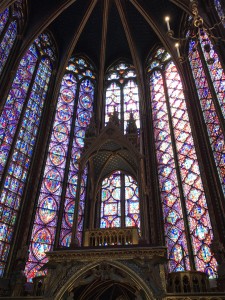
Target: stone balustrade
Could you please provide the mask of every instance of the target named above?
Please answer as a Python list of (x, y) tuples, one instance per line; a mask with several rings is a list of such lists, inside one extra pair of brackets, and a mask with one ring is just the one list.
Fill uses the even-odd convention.
[(130, 228), (107, 228), (99, 229), (87, 230), (85, 231), (84, 242), (84, 246), (89, 247), (104, 246), (111, 246), (120, 245), (124, 246), (129, 245), (137, 245), (139, 240), (138, 228), (132, 227)]

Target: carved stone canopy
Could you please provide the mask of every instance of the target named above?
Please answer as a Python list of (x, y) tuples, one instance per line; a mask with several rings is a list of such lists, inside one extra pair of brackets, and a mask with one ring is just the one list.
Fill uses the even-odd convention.
[(89, 161), (90, 167), (90, 171), (93, 175), (93, 179), (95, 184), (97, 184), (103, 180), (107, 176), (118, 170), (131, 175), (135, 178), (139, 177), (138, 176), (138, 172), (140, 165), (140, 161), (142, 156), (138, 150), (137, 146), (130, 141), (119, 128), (113, 122), (109, 122), (97, 137), (91, 140), (91, 142), (86, 143), (86, 147), (79, 161), (81, 170), (85, 168), (86, 165)]

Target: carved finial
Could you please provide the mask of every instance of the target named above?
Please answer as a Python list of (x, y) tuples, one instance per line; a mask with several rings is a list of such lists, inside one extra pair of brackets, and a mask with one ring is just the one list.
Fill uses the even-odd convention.
[(110, 114), (109, 121), (110, 122), (111, 122), (116, 125), (119, 126), (120, 126), (119, 114), (118, 111), (117, 112), (114, 106), (114, 110), (112, 114)]
[(138, 132), (137, 126), (136, 124), (136, 120), (134, 119), (134, 115), (132, 111), (130, 111), (130, 117), (128, 121), (127, 120), (126, 134), (137, 134)]
[(85, 138), (89, 138), (96, 137), (97, 133), (96, 124), (94, 114), (93, 114), (90, 120), (90, 123), (86, 130), (85, 137)]

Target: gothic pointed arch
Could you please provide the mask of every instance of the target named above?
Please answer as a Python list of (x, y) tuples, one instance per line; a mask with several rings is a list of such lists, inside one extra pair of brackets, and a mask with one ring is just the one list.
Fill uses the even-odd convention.
[[(101, 291), (100, 286), (101, 284), (112, 285), (112, 281), (118, 284), (129, 289), (131, 293), (129, 293), (130, 299), (136, 299), (137, 296), (142, 297), (149, 300), (154, 298), (156, 294), (161, 292), (159, 284), (155, 279), (151, 278), (151, 286), (147, 285), (146, 278), (143, 278), (141, 274), (134, 271), (131, 264), (127, 266), (122, 262), (114, 261), (104, 260), (99, 262), (89, 263), (82, 267), (82, 271), (75, 268), (73, 274), (68, 280), (64, 280), (65, 284), (59, 288), (54, 284), (54, 280), (51, 281), (51, 291), (49, 291), (49, 295), (54, 294), (55, 299), (62, 299), (62, 295), (70, 296), (76, 295), (78, 299), (83, 299), (87, 297), (86, 292), (84, 298), (83, 295), (78, 293), (79, 289), (83, 286), (85, 289), (85, 291), (89, 291), (89, 297), (93, 298), (95, 288), (98, 288), (98, 292)], [(102, 292), (103, 296), (106, 289), (103, 289)], [(88, 286), (92, 283), (92, 287)]]
[[(44, 274), (39, 270), (47, 260), (45, 252), (52, 250), (54, 245), (69, 247), (71, 240), (73, 219), (77, 186), (77, 179), (79, 171), (78, 160), (81, 154), (84, 143), (85, 132), (90, 122), (93, 113), (96, 77), (94, 68), (87, 58), (80, 56), (72, 56), (69, 61), (62, 80), (57, 102), (56, 107), (55, 114), (49, 139), (49, 144), (39, 190), (37, 197), (37, 204), (30, 243), (30, 252), (26, 267), (26, 274), (29, 281), (39, 274)], [(86, 171), (82, 178), (83, 197), (85, 198), (85, 193), (87, 177)]]
[(20, 61), (15, 77), (13, 81), (0, 117), (1, 126), (0, 145), (0, 176), (1, 180), (0, 191), (2, 215), (0, 226), (1, 230), (1, 237), (0, 241), (1, 247), (1, 275), (3, 275), (7, 262), (13, 240), (15, 227), (23, 202), (23, 195), (26, 184), (39, 131), (40, 123), (48, 92), (49, 85), (53, 70), (56, 58), (55, 49), (50, 37), (47, 33), (43, 33), (34, 41)]
[(223, 193), (225, 190), (225, 162), (223, 158), (225, 149), (224, 139), (225, 133), (223, 124), (225, 115), (224, 95), (225, 91), (224, 83), (225, 77), (225, 73), (221, 64), (219, 55), (218, 55), (212, 42), (209, 38), (206, 33), (201, 38), (200, 42), (197, 46), (192, 40), (189, 45), (189, 60), (197, 91), (203, 118), (207, 128), (207, 132), (213, 155), (219, 179)]
[(136, 73), (134, 66), (122, 60), (119, 60), (110, 67), (107, 71), (105, 77), (106, 84), (105, 107), (105, 115), (104, 113), (105, 123), (109, 121), (110, 116), (114, 111), (114, 110), (118, 112), (118, 115), (120, 122), (121, 129), (122, 127), (124, 131), (126, 130), (127, 122), (129, 119), (129, 115), (132, 111), (138, 129), (140, 129), (140, 122), (139, 101), (139, 97)]
[[(98, 228), (121, 227), (128, 227), (132, 226), (140, 229), (141, 224), (139, 193), (139, 188), (143, 183), (142, 191), (145, 183), (141, 182), (141, 170), (140, 168), (142, 156), (139, 152), (137, 146), (130, 139), (130, 133), (124, 135), (119, 127), (119, 124), (114, 124), (111, 120), (98, 136), (94, 138), (90, 137), (85, 139), (86, 146), (80, 160), (80, 170), (84, 169), (87, 163), (91, 166), (89, 175), (92, 180), (91, 199), (92, 204), (89, 207), (91, 212), (89, 225)], [(138, 134), (136, 132), (136, 142), (138, 138)]]
[(169, 268), (171, 272), (189, 270), (195, 268), (200, 271), (204, 271), (213, 277), (216, 273), (217, 264), (210, 248), (213, 236), (212, 228), (203, 184), (194, 142), (181, 80), (179, 74), (175, 65), (171, 59), (170, 54), (161, 48), (157, 50), (150, 60), (148, 66), (151, 106), (158, 173), (159, 182), (164, 218), (166, 244), (168, 248)]
[(10, 57), (12, 50), (15, 45), (16, 41), (23, 31), (24, 30), (26, 14), (24, 6), (25, 2), (24, 0), (18, 0), (20, 1), (15, 1), (12, 5), (7, 8), (1, 13), (0, 14), (0, 59), (0, 76), (6, 64)]

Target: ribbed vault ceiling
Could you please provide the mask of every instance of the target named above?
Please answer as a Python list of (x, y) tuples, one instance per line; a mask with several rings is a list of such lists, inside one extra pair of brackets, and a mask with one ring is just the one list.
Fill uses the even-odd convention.
[(155, 44), (162, 42), (169, 48), (170, 43), (166, 35), (166, 26), (164, 22), (164, 18), (166, 14), (172, 15), (171, 26), (179, 32), (179, 25), (183, 15), (182, 5), (188, 7), (189, 1), (169, 0), (65, 0), (34, 0), (28, 1), (29, 11), (28, 24), (24, 46), (42, 31), (47, 28), (51, 30), (55, 39), (58, 48), (59, 60), (63, 60), (74, 51), (77, 53), (85, 53), (93, 62), (98, 69), (106, 69), (115, 61), (122, 58), (132, 61), (141, 62), (145, 61), (149, 52)]

